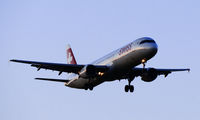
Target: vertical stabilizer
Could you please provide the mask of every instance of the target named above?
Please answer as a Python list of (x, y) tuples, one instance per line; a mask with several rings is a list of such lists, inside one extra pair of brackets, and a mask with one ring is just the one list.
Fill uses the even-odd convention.
[(66, 51), (67, 55), (67, 64), (77, 64), (76, 60), (73, 53), (71, 48), (69, 44), (68, 43)]

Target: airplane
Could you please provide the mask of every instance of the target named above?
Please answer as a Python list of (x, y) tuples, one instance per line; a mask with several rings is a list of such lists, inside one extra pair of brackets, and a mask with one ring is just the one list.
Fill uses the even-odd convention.
[[(163, 69), (148, 67), (150, 68), (145, 68), (146, 62), (155, 56), (158, 50), (158, 46), (156, 42), (152, 38), (148, 37), (142, 37), (114, 51), (95, 61), (90, 64), (77, 64), (77, 63), (71, 48), (70, 45), (67, 45), (66, 54), (67, 52), (67, 64), (56, 63), (42, 62), (22, 60), (13, 59), (9, 61), (22, 63), (29, 64), (33, 67), (36, 67), (38, 71), (41, 69), (46, 69), (60, 72), (57, 74), (59, 75), (64, 72), (73, 74), (71, 79), (62, 79), (40, 78), (34, 78), (40, 80), (44, 80), (58, 82), (64, 82), (66, 86), (73, 88), (89, 90), (93, 90), (93, 88), (105, 82), (124, 79), (128, 80), (128, 84), (124, 88), (125, 92), (134, 92), (134, 86), (130, 84), (134, 79), (136, 77), (140, 76), (143, 81), (147, 82), (151, 82), (155, 80), (159, 75), (164, 75), (166, 78), (171, 72), (186, 71), (190, 72), (190, 69)], [(138, 67), (135, 67), (141, 64), (144, 66), (140, 68)]]

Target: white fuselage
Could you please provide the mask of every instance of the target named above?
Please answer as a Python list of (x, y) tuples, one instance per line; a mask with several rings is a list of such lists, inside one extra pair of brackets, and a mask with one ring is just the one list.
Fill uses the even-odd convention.
[[(90, 81), (93, 86), (96, 86), (106, 81), (111, 81), (116, 80), (116, 76), (118, 75), (122, 75), (126, 72), (130, 70), (136, 66), (142, 63), (141, 61), (145, 59), (145, 60), (149, 60), (150, 59), (157, 53), (157, 49), (158, 49), (157, 45), (154, 40), (148, 37), (142, 37), (144, 38), (140, 38), (116, 50), (97, 60), (90, 64), (95, 65), (104, 65), (109, 66), (110, 69), (106, 72), (102, 74), (101, 73), (101, 77), (95, 78)], [(81, 71), (79, 75), (76, 75), (67, 83), (65, 85), (70, 87), (84, 89), (86, 84), (89, 82), (89, 79), (81, 77), (79, 77), (85, 74), (86, 74), (86, 67), (84, 67)]]

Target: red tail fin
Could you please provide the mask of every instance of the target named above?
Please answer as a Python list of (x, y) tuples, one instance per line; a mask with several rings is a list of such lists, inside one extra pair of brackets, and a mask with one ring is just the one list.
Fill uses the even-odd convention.
[(67, 63), (70, 64), (77, 64), (76, 60), (73, 53), (71, 48), (70, 45), (67, 45), (66, 54), (67, 52)]

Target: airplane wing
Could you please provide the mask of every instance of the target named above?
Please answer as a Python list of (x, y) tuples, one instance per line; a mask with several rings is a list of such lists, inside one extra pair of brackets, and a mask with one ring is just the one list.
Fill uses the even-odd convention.
[(34, 67), (38, 68), (38, 72), (40, 69), (46, 69), (58, 71), (61, 72), (58, 74), (61, 74), (63, 72), (74, 73), (78, 74), (78, 72), (85, 66), (83, 65), (67, 64), (54, 63), (42, 62), (31, 61), (21, 60), (16, 60), (14, 59), (9, 61), (14, 62), (29, 64), (33, 67)]
[(140, 68), (133, 68), (132, 71), (135, 76), (141, 76), (142, 75), (144, 71), (148, 71), (150, 69), (154, 69), (154, 72), (158, 75), (165, 75), (163, 76), (167, 77), (167, 75), (173, 72), (186, 71), (188, 71), (189, 73), (190, 69), (166, 69), (152, 68), (144, 68), (146, 69)]
[[(63, 72), (74, 73), (78, 74), (83, 68), (86, 65), (68, 64), (53, 63), (43, 62), (32, 61), (20, 60), (16, 60), (14, 59), (9, 61), (14, 62), (29, 64), (33, 67), (34, 67), (38, 68), (38, 72), (41, 69), (46, 69), (55, 71), (59, 71), (59, 75)], [(108, 70), (108, 66), (98, 65), (93, 65), (95, 68), (97, 72), (104, 72)]]

